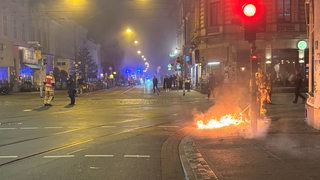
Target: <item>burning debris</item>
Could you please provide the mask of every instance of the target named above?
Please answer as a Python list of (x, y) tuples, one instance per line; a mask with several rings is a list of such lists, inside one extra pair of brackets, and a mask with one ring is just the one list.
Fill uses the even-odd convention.
[(205, 123), (203, 120), (199, 120), (197, 121), (197, 125), (199, 129), (211, 129), (222, 128), (228, 126), (237, 126), (241, 124), (248, 124), (249, 122), (248, 120), (244, 119), (243, 119), (241, 114), (238, 116), (233, 116), (229, 114), (228, 114), (224, 116), (223, 116), (218, 120), (215, 119), (211, 119)]
[[(206, 113), (198, 112), (194, 113), (194, 117), (197, 129), (204, 130), (213, 130), (211, 131), (201, 132), (202, 135), (209, 133), (210, 136), (235, 136), (233, 135), (242, 136), (248, 138), (264, 137), (271, 122), (266, 118), (265, 113), (266, 112), (260, 113), (260, 118), (255, 120), (256, 125), (252, 127), (252, 121), (249, 117), (250, 102), (248, 99), (248, 93), (247, 89), (242, 87), (236, 86), (225, 86), (218, 89), (219, 96), (215, 99), (215, 103)], [(264, 102), (269, 98), (262, 98)]]

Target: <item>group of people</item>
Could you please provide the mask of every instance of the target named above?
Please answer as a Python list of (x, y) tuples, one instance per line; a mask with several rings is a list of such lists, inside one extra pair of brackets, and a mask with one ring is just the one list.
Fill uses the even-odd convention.
[[(50, 71), (48, 75), (45, 78), (44, 84), (45, 88), (44, 105), (45, 106), (51, 106), (51, 102), (53, 101), (54, 97), (55, 79), (53, 75), (53, 71)], [(75, 99), (76, 93), (75, 82), (72, 76), (70, 75), (69, 74), (67, 81), (67, 83), (68, 95), (70, 99), (70, 104), (68, 105), (75, 105)]]
[(166, 75), (163, 80), (163, 89), (167, 92), (171, 90), (171, 88), (176, 86), (176, 76), (174, 75)]

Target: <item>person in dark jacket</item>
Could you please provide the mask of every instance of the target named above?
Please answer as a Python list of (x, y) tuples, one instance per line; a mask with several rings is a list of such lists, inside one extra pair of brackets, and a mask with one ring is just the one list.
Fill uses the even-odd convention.
[(71, 75), (69, 75), (67, 81), (68, 95), (70, 99), (70, 104), (68, 105), (75, 105), (75, 96), (76, 94), (75, 83)]
[(158, 96), (160, 92), (160, 91), (158, 87), (158, 80), (156, 76), (154, 76), (153, 79), (153, 90), (155, 94), (157, 91)]
[(303, 78), (301, 72), (298, 70), (296, 70), (296, 74), (295, 87), (295, 98), (293, 102), (294, 103), (296, 104), (298, 101), (298, 97), (301, 97), (303, 100), (304, 103), (306, 101), (306, 97), (302, 95), (300, 91), (303, 84)]

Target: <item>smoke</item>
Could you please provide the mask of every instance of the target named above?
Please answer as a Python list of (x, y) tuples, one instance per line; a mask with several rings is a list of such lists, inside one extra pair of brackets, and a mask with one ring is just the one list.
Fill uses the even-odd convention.
[(213, 106), (209, 108), (206, 112), (200, 112), (196, 110), (193, 111), (193, 115), (195, 123), (199, 120), (206, 122), (213, 119), (216, 120), (220, 120), (220, 118), (228, 114), (232, 115), (238, 119), (242, 119), (245, 121), (239, 125), (231, 125), (226, 127), (213, 129), (201, 130), (201, 136), (205, 134), (211, 137), (240, 136), (246, 138), (255, 138), (260, 139), (266, 137), (269, 127), (271, 122), (269, 118), (263, 116), (260, 120), (258, 118), (254, 127), (249, 115), (250, 97), (248, 87), (237, 84), (233, 84), (231, 85), (224, 85), (217, 88), (216, 87), (213, 93), (214, 95), (214, 102)]

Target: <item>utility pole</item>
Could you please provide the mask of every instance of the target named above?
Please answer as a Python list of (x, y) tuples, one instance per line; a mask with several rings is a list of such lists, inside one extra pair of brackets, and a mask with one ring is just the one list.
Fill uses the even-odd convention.
[(187, 17), (184, 17), (183, 22), (184, 34), (184, 38), (183, 55), (184, 57), (181, 58), (182, 62), (182, 82), (183, 96), (185, 96), (185, 83), (186, 73), (187, 75), (186, 70), (186, 61), (185, 57), (187, 50)]

